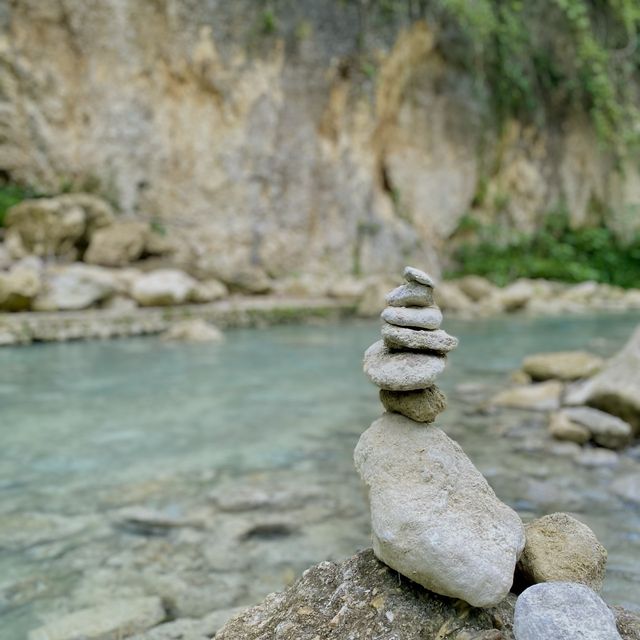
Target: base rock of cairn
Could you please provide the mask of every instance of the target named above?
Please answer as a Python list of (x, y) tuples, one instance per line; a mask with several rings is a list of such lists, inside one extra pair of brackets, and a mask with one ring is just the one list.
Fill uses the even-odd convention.
[(380, 399), (388, 411), (362, 435), (355, 451), (356, 468), (368, 489), (372, 523), (374, 552), (380, 560), (415, 582), (438, 594), (462, 599), (475, 607), (489, 607), (501, 602), (507, 595), (512, 585), (515, 567), (525, 545), (524, 527), (518, 515), (498, 499), (484, 478), (458, 445), (435, 426), (428, 426), (446, 407), (446, 398), (435, 384), (436, 378), (444, 371), (447, 353), (456, 348), (458, 340), (441, 329), (442, 314), (433, 301), (434, 282), (426, 273), (407, 266), (403, 275), (408, 283), (391, 291), (385, 299), (388, 305), (383, 312), (382, 339), (365, 352), (364, 372), (381, 389)]

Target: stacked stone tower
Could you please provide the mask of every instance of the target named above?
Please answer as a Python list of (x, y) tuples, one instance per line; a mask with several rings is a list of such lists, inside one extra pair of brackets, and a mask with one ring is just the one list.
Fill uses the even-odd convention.
[(448, 352), (456, 348), (458, 341), (441, 329), (442, 315), (433, 298), (434, 283), (430, 275), (408, 266), (403, 273), (406, 283), (391, 291), (386, 298), (387, 307), (382, 312), (382, 338), (365, 352), (364, 370), (369, 379), (380, 388), (380, 398), (387, 412), (361, 436), (354, 455), (356, 467), (368, 489), (372, 524), (373, 549), (378, 558), (412, 580), (437, 593), (462, 599), (475, 606), (493, 606), (505, 598), (512, 584), (515, 566), (525, 544), (523, 524), (517, 514), (498, 499), (484, 478), (458, 445), (432, 423), (446, 407), (446, 398), (435, 384), (436, 378), (444, 371)]

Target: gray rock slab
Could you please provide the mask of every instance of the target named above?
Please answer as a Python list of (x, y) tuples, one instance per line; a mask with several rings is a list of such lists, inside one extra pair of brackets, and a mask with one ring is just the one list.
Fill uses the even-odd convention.
[(382, 327), (381, 333), (385, 343), (389, 347), (393, 349), (406, 349), (436, 351), (436, 352), (445, 353), (449, 352), (456, 348), (458, 344), (458, 339), (450, 335), (443, 330), (430, 330), (414, 329), (396, 326), (385, 322)]
[(388, 349), (382, 340), (370, 346), (364, 354), (364, 372), (374, 384), (383, 389), (398, 391), (406, 391), (418, 389), (424, 389), (432, 386), (435, 380), (444, 370), (446, 363), (446, 357), (427, 353), (407, 352), (395, 352)]
[(384, 321), (396, 326), (434, 330), (439, 328), (442, 322), (442, 313), (438, 307), (393, 307), (389, 306), (383, 310), (381, 317)]
[(395, 307), (429, 307), (434, 305), (433, 291), (432, 287), (415, 282), (408, 282), (408, 283), (397, 287), (388, 293), (385, 297), (385, 301), (387, 305)]
[(549, 582), (535, 585), (524, 591), (517, 600), (514, 617), (514, 632), (516, 640), (619, 640), (621, 636), (617, 630), (615, 616), (602, 599), (588, 587), (582, 584), (566, 582)]
[(571, 421), (587, 428), (591, 434), (591, 436), (596, 443), (608, 448), (617, 449), (622, 448), (630, 444), (633, 435), (633, 431), (630, 424), (617, 417), (597, 409), (589, 407), (570, 407), (563, 410), (563, 414)]
[(518, 515), (498, 499), (488, 483), (464, 453), (459, 445), (434, 426), (418, 429), (412, 420), (398, 414), (385, 414), (361, 436), (354, 454), (356, 468), (368, 489), (373, 533), (373, 547), (377, 557), (410, 579), (437, 593), (464, 600), (473, 606), (486, 607), (500, 603), (507, 595), (512, 585), (515, 566), (525, 544), (524, 528)]

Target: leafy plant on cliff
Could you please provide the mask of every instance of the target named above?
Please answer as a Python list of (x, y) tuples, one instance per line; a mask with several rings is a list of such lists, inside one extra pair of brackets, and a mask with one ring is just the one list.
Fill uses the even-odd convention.
[(0, 185), (0, 227), (4, 225), (4, 220), (6, 213), (9, 208), (27, 198), (37, 197), (39, 195), (32, 189), (11, 183)]
[(636, 0), (539, 0), (535, 3), (519, 0), (349, 0), (361, 13), (366, 12), (372, 16), (362, 24), (373, 25), (382, 21), (402, 23), (421, 17), (437, 29), (439, 48), (444, 57), (471, 70), (479, 84), (488, 89), (495, 112), (501, 120), (511, 116), (539, 120), (562, 115), (564, 110), (578, 105), (586, 111), (602, 140), (621, 154), (630, 144), (640, 142), (640, 113), (635, 89), (640, 69), (640, 3)]
[(540, 229), (532, 234), (506, 232), (496, 225), (482, 226), (478, 232), (478, 240), (462, 244), (453, 255), (457, 266), (448, 275), (455, 276), (473, 274), (484, 275), (499, 285), (503, 285), (519, 277), (542, 278), (570, 282), (590, 280), (626, 287), (637, 287), (640, 280), (640, 234), (625, 242), (604, 226), (579, 229), (572, 229), (566, 211), (549, 213)]

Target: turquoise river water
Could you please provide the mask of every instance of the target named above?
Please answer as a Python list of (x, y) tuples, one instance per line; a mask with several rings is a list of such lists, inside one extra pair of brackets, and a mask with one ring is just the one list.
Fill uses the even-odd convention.
[[(369, 544), (364, 497), (350, 458), (358, 436), (381, 411), (376, 391), (360, 371), (362, 352), (380, 335), (377, 322), (354, 322), (340, 324), (229, 331), (223, 344), (171, 345), (154, 338), (101, 342), (38, 345), (0, 350), (0, 638), (22, 640), (30, 629), (63, 613), (99, 603), (108, 597), (151, 594), (164, 585), (161, 597), (174, 601), (175, 615), (203, 615), (209, 609), (248, 604), (288, 582), (313, 561), (342, 558)], [(603, 594), (607, 601), (640, 611), (640, 507), (614, 498), (607, 489), (619, 476), (640, 471), (640, 453), (637, 446), (620, 455), (617, 464), (595, 467), (582, 465), (567, 456), (551, 455), (544, 431), (544, 416), (533, 412), (480, 412), (477, 407), (505, 383), (524, 355), (534, 352), (583, 348), (608, 356), (620, 347), (640, 320), (637, 315), (534, 319), (514, 317), (469, 321), (447, 320), (444, 327), (461, 340), (441, 381), (450, 405), (437, 423), (459, 442), (499, 495), (526, 518), (558, 510), (569, 511), (591, 526), (609, 551), (608, 575)], [(257, 509), (242, 517), (254, 527), (251, 534), (237, 534), (241, 509), (213, 510), (211, 492), (232, 496), (261, 487), (272, 488), (274, 481), (281, 490), (306, 490), (304, 508), (291, 507), (287, 527), (295, 520), (296, 530), (255, 528)], [(205, 522), (187, 533), (188, 525), (161, 534), (127, 530), (121, 526), (123, 508), (154, 508), (177, 517), (199, 515)], [(321, 506), (311, 508), (315, 491), (322, 492)], [(158, 570), (139, 584), (132, 577)], [(192, 604), (204, 593), (202, 612)], [(213, 596), (206, 589), (213, 583), (220, 585)]]

